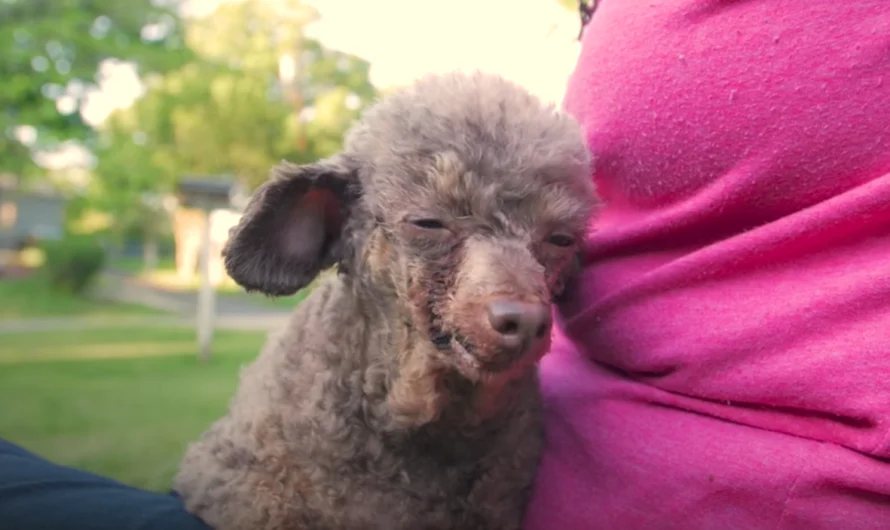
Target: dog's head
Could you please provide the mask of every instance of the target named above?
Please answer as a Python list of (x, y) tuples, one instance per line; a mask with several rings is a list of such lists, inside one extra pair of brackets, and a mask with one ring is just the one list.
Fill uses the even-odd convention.
[(577, 123), (513, 84), (495, 76), (453, 74), (427, 77), (379, 102), (348, 135), (343, 153), (303, 167), (283, 163), (254, 195), (239, 225), (234, 228), (224, 253), (228, 272), (242, 287), (272, 295), (291, 294), (308, 284), (323, 269), (336, 264), (355, 288), (372, 290), (394, 307), (441, 361), (474, 382), (516, 373), (538, 360), (548, 347), (551, 327), (550, 301), (561, 293), (576, 266), (578, 251), (595, 203), (588, 154)]

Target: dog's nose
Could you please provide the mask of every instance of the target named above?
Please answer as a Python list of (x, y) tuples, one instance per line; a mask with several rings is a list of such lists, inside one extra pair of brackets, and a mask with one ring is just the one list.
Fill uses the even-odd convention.
[(502, 347), (517, 350), (526, 347), (548, 335), (551, 328), (551, 314), (549, 305), (528, 303), (511, 300), (502, 299), (492, 302), (488, 307), (488, 316), (491, 327), (498, 333)]

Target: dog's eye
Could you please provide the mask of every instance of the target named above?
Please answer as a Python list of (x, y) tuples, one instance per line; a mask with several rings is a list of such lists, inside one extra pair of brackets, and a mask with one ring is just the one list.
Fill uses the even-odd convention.
[(575, 239), (571, 236), (564, 234), (553, 234), (547, 240), (549, 244), (560, 247), (569, 247), (575, 245)]
[(409, 222), (413, 225), (420, 228), (428, 230), (439, 230), (447, 228), (442, 221), (436, 219), (428, 218), (419, 218), (417, 219), (409, 219)]

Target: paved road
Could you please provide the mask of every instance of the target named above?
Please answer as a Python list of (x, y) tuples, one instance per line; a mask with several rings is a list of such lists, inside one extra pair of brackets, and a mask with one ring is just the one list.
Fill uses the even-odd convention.
[[(194, 293), (167, 290), (150, 284), (135, 277), (119, 272), (105, 272), (100, 285), (93, 294), (101, 298), (146, 306), (168, 313), (159, 315), (130, 315), (113, 317), (105, 316), (31, 318), (0, 321), (0, 333), (34, 332), (44, 330), (81, 329), (87, 327), (106, 327), (110, 325), (125, 327), (195, 327), (197, 299)], [(216, 296), (217, 310), (215, 324), (217, 329), (270, 331), (279, 328), (286, 323), (290, 314), (289, 310), (256, 304), (237, 298)]]
[[(195, 315), (197, 306), (197, 297), (195, 293), (164, 289), (128, 274), (115, 271), (103, 272), (102, 282), (98, 282), (101, 286), (94, 294), (100, 297), (118, 301), (134, 303), (177, 314)], [(289, 314), (289, 310), (251, 302), (240, 297), (216, 295), (216, 313), (221, 317), (234, 317), (263, 316), (278, 317)]]
[[(25, 333), (93, 328), (122, 327), (130, 328), (147, 327), (196, 327), (195, 318), (183, 315), (143, 315), (145, 316), (97, 317), (57, 317), (10, 319), (0, 321), (0, 334)], [(220, 315), (215, 322), (216, 329), (248, 331), (270, 331), (278, 329), (287, 322), (288, 313), (276, 315)]]

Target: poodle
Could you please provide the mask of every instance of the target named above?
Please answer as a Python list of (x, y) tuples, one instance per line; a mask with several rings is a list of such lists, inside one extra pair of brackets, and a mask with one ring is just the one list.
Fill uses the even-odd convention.
[(190, 511), (218, 530), (519, 530), (542, 448), (542, 404), (535, 365), (550, 346), (552, 300), (564, 293), (579, 264), (582, 239), (598, 204), (591, 179), (592, 160), (576, 121), (500, 76), (478, 73), (430, 75), (377, 101), (348, 132), (341, 153), (305, 166), (282, 163), (252, 197), (240, 222), (233, 228), (223, 252), (227, 272), (243, 288), (273, 296), (290, 295), (307, 286), (321, 271), (337, 266), (297, 308), (285, 329), (270, 337), (257, 359), (241, 372), (240, 386), (225, 415), (188, 447), (173, 487)]

